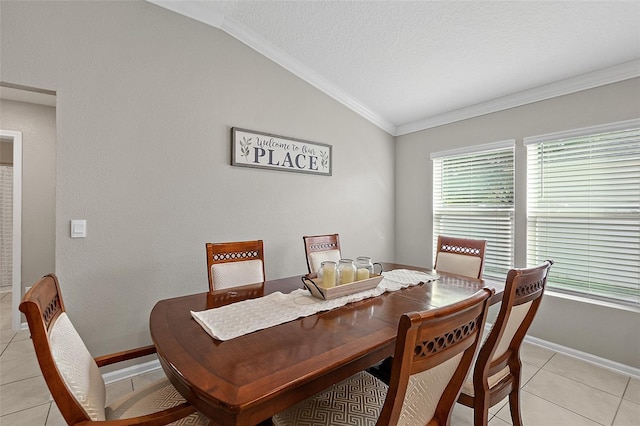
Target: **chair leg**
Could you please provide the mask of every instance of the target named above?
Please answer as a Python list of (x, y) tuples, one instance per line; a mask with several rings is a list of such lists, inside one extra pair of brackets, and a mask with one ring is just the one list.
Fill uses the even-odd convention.
[(516, 386), (509, 395), (509, 400), (510, 412), (513, 426), (522, 426), (523, 422), (522, 421), (520, 403), (520, 391), (519, 386)]
[(521, 363), (518, 356), (514, 361), (510, 363), (510, 367), (512, 378), (512, 388), (509, 397), (510, 412), (512, 420), (513, 426), (522, 426), (522, 420), (520, 402), (520, 390), (521, 382), (520, 384), (521, 372)]
[(475, 395), (474, 418), (474, 426), (488, 426), (488, 417), (489, 399), (487, 394), (487, 398), (481, 398)]

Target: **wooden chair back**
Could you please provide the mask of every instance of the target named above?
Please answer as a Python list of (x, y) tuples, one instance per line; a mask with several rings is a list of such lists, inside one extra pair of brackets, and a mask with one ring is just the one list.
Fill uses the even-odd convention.
[[(57, 321), (66, 311), (60, 290), (58, 279), (55, 275), (51, 274), (43, 277), (26, 293), (19, 307), (20, 311), (25, 313), (38, 361), (46, 383), (62, 415), (69, 424), (74, 424), (83, 421), (91, 421), (92, 419), (69, 389), (65, 382), (54, 358), (49, 335)], [(104, 388), (104, 382), (96, 384)], [(98, 366), (94, 364), (96, 371)]]
[(339, 234), (326, 234), (328, 235), (303, 236), (303, 240), (305, 247), (305, 253), (307, 261), (308, 271), (310, 273), (316, 273), (322, 261), (328, 260), (338, 262), (341, 257)]
[(438, 271), (453, 273), (473, 278), (481, 278), (484, 264), (487, 240), (483, 240), (453, 237), (438, 235), (436, 258), (434, 268)]
[(210, 292), (223, 289), (265, 282), (264, 254), (263, 241), (259, 240), (249, 241), (217, 243), (206, 243), (207, 268), (208, 272), (209, 288)]
[(510, 400), (510, 408), (514, 426), (522, 424), (519, 402), (519, 395), (521, 371), (520, 350), (521, 344), (536, 314), (542, 300), (550, 268), (554, 262), (549, 260), (536, 267), (513, 269), (508, 272), (500, 309), (492, 328), (479, 351), (473, 370), (472, 383), (466, 383), (458, 402), (474, 408), (475, 425), (487, 424), (488, 419), (488, 409), (508, 396)]
[(135, 417), (123, 418), (129, 412), (113, 412), (113, 406), (105, 407), (106, 388), (99, 367), (139, 358), (156, 353), (155, 347), (151, 345), (122, 351), (93, 358), (67, 316), (57, 277), (53, 273), (40, 278), (24, 296), (19, 308), (26, 316), (39, 365), (48, 388), (62, 416), (69, 425), (103, 424), (134, 425), (165, 425), (189, 416), (184, 424), (202, 425), (209, 421), (192, 406), (181, 398), (177, 392), (167, 393), (165, 389), (171, 384), (157, 382), (163, 397), (158, 400), (145, 400), (146, 392), (141, 392), (136, 399), (126, 396), (117, 402), (123, 401), (122, 406), (130, 407), (132, 414), (142, 407), (142, 414)]
[(388, 392), (377, 425), (396, 425), (401, 415), (410, 424), (449, 425), (451, 413), (472, 363), (478, 347), (479, 338), (485, 323), (490, 298), (494, 293), (493, 289), (484, 288), (468, 299), (449, 306), (422, 312), (414, 312), (405, 314), (400, 318), (394, 358)]

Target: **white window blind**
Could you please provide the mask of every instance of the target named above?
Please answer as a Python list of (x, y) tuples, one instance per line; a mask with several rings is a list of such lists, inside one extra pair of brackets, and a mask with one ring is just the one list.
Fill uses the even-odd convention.
[(527, 146), (527, 265), (535, 265), (548, 258), (555, 261), (549, 279), (549, 287), (561, 291), (637, 305), (640, 301), (640, 119), (628, 122), (524, 139)]
[(513, 263), (514, 195), (514, 140), (475, 152), (459, 153), (442, 153), (433, 155), (433, 244), (435, 249), (438, 235), (444, 235), (468, 238), (484, 239), (488, 240), (483, 276), (503, 279)]

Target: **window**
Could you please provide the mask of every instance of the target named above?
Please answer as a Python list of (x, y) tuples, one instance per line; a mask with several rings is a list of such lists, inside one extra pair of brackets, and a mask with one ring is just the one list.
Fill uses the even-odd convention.
[(524, 139), (527, 151), (527, 265), (537, 264), (546, 259), (553, 259), (555, 263), (550, 274), (548, 285), (555, 290), (633, 304), (640, 304), (640, 119), (626, 122)]
[(487, 249), (483, 276), (503, 279), (513, 263), (514, 195), (514, 140), (476, 147), (473, 152), (450, 151), (432, 154), (433, 166), (433, 226), (434, 248), (439, 234), (467, 238), (487, 239)]

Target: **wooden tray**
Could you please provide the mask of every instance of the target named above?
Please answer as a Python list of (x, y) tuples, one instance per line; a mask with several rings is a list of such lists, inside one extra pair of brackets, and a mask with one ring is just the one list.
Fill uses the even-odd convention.
[(322, 281), (314, 276), (307, 275), (302, 277), (302, 281), (305, 286), (311, 293), (315, 297), (324, 300), (331, 300), (340, 297), (368, 290), (372, 289), (378, 286), (383, 277), (384, 276), (374, 274), (368, 279), (353, 282), (353, 283), (338, 285), (334, 287), (326, 288), (322, 287)]

